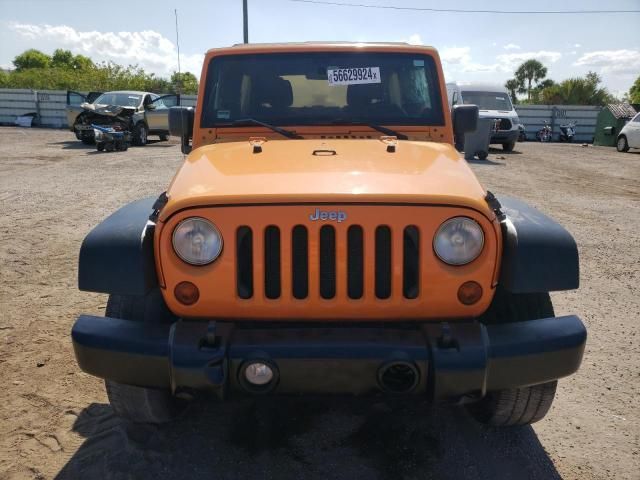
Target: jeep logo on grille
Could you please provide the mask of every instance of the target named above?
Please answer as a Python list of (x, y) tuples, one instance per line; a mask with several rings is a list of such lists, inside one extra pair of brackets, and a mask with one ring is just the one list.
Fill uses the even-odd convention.
[(346, 220), (347, 216), (346, 212), (338, 210), (339, 211), (324, 211), (316, 208), (315, 212), (308, 216), (311, 221), (319, 221), (317, 220), (326, 221), (336, 221), (340, 223)]

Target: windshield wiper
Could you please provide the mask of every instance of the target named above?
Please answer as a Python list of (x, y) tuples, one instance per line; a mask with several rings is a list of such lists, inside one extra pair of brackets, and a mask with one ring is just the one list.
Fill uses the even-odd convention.
[(363, 125), (389, 136), (394, 136), (400, 140), (408, 140), (407, 136), (394, 130), (388, 128), (380, 125), (369, 123), (365, 121), (358, 121), (344, 120), (339, 119), (331, 121), (331, 124), (336, 125)]
[(258, 125), (272, 130), (288, 138), (295, 139), (301, 139), (304, 138), (294, 132), (272, 125), (263, 122), (252, 118), (246, 118), (233, 121), (231, 125), (233, 126), (254, 125)]

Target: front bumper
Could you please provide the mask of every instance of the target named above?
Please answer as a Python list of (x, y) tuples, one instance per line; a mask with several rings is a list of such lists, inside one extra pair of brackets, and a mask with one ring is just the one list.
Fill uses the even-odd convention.
[[(482, 397), (487, 391), (538, 384), (564, 377), (578, 370), (586, 343), (586, 329), (577, 315), (506, 324), (485, 326), (477, 322), (431, 322), (396, 325), (372, 325), (282, 324), (180, 321), (173, 324), (152, 324), (111, 318), (82, 315), (78, 318), (72, 329), (72, 338), (78, 365), (87, 373), (117, 382), (147, 387), (171, 388), (174, 392), (186, 389), (212, 390), (221, 397), (234, 393), (315, 394), (367, 395), (383, 392), (421, 394), (432, 400), (463, 401)], [(275, 373), (273, 382), (266, 388), (255, 389), (244, 380), (243, 369), (251, 361), (261, 361), (271, 366)], [(407, 383), (407, 376), (415, 374), (415, 381)]]
[(517, 142), (519, 135), (519, 129), (518, 128), (511, 130), (501, 130), (492, 133), (490, 140), (490, 144), (502, 143), (506, 143)]

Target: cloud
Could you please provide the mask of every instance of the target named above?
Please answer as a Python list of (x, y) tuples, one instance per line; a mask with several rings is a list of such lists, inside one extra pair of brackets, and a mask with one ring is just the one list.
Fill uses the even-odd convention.
[(550, 51), (539, 51), (537, 52), (523, 52), (504, 54), (499, 55), (496, 57), (498, 64), (498, 70), (511, 73), (522, 63), (530, 59), (535, 59), (544, 64), (555, 63), (561, 59), (562, 55), (560, 52)]
[(401, 40), (401, 41), (414, 45), (422, 45), (424, 44), (419, 34), (412, 34), (406, 39)]
[[(120, 64), (136, 64), (153, 73), (166, 75), (177, 69), (177, 50), (173, 42), (154, 30), (147, 30), (136, 32), (114, 32), (80, 31), (66, 25), (30, 24), (12, 23), (9, 27), (23, 37), (34, 41), (34, 46), (45, 50), (52, 45), (56, 47), (66, 48), (77, 54), (82, 54), (90, 57), (96, 61), (113, 61)], [(202, 64), (203, 54), (180, 54), (182, 71), (189, 71), (198, 75)]]
[(507, 44), (502, 47), (506, 50), (520, 50), (521, 48), (519, 45), (511, 43)]
[(440, 56), (443, 62), (450, 64), (464, 64), (470, 62), (471, 59), (470, 54), (470, 47), (446, 47), (440, 51)]
[(472, 60), (470, 47), (464, 46), (466, 47), (446, 47), (440, 50), (440, 55), (445, 67), (466, 73), (477, 72), (494, 72), (499, 69), (499, 65), (495, 64), (482, 64), (474, 62)]
[(601, 72), (606, 73), (629, 74), (637, 74), (640, 70), (640, 50), (634, 50), (622, 49), (620, 50), (611, 50), (595, 51), (586, 53), (576, 60), (573, 65), (577, 66), (600, 69)]

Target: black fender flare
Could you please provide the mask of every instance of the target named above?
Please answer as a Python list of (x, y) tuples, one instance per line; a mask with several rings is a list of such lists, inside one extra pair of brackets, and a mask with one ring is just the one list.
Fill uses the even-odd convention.
[(517, 199), (501, 195), (495, 195), (500, 204), (500, 210), (504, 216), (501, 221), (503, 240), (503, 252), (499, 282), (503, 288), (512, 293), (530, 293), (570, 290), (579, 288), (579, 255), (577, 245), (571, 234), (559, 224), (536, 209)]
[(153, 242), (155, 227), (155, 223), (149, 219), (157, 206), (155, 197), (149, 197), (125, 205), (96, 226), (85, 238), (80, 249), (78, 269), (78, 285), (80, 290), (103, 293), (127, 295), (145, 295), (158, 285), (154, 256)]

